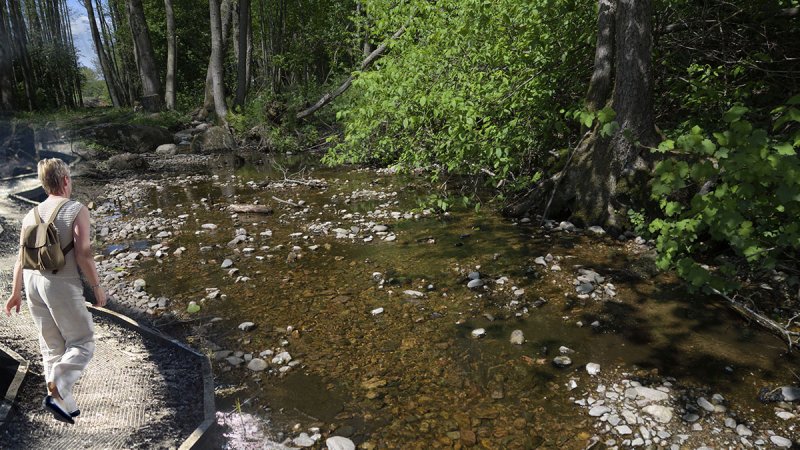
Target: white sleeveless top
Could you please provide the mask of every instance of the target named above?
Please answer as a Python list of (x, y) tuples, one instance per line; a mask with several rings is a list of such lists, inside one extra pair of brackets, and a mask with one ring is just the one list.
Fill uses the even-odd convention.
[[(66, 247), (73, 239), (73, 230), (74, 222), (83, 205), (79, 201), (69, 200), (64, 205), (59, 211), (54, 223), (57, 230), (62, 247)], [(55, 274), (50, 271), (41, 271), (26, 269), (24, 270), (47, 277), (61, 277), (78, 278), (79, 274), (75, 256), (74, 247), (70, 252), (65, 255), (65, 266)], [(47, 222), (60, 201), (60, 198), (49, 197), (37, 206), (39, 210), (39, 214), (43, 222)], [(35, 220), (32, 209), (24, 218), (22, 222), (22, 227), (31, 226), (35, 224)]]

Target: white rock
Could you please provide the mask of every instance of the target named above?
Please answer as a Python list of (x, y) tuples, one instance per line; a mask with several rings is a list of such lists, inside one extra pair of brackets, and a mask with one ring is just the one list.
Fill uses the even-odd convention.
[(255, 324), (252, 322), (247, 321), (249, 322), (242, 322), (242, 323), (238, 325), (238, 328), (243, 331), (249, 331), (255, 328)]
[(586, 370), (588, 374), (593, 376), (598, 374), (600, 371), (600, 365), (596, 363), (588, 363), (586, 366)]
[(535, 258), (534, 263), (537, 264), (547, 267), (547, 263), (544, 258), (545, 257), (539, 257)]
[(595, 225), (588, 228), (589, 229), (587, 230), (596, 235), (603, 235), (605, 234), (605, 230), (602, 227), (598, 226)]
[(471, 333), (472, 337), (477, 338), (483, 337), (486, 333), (486, 332), (484, 328), (476, 328), (478, 329), (474, 329)]
[(642, 398), (645, 400), (653, 402), (659, 402), (668, 400), (669, 396), (665, 393), (655, 389), (649, 388), (642, 386), (638, 386), (634, 388), (636, 392), (637, 396)]
[(334, 436), (326, 439), (326, 445), (329, 450), (355, 450), (355, 446), (353, 442), (349, 439), (345, 437), (339, 436)]
[(424, 296), (425, 295), (421, 292), (413, 290), (404, 290), (403, 293), (408, 296), (418, 298), (423, 298)]
[(315, 441), (306, 433), (300, 433), (300, 435), (293, 439), (294, 445), (301, 447), (310, 447), (314, 445)]
[(144, 279), (136, 279), (133, 284), (134, 290), (138, 292), (144, 290), (146, 287), (146, 283)]
[(202, 229), (211, 230), (215, 230), (219, 227), (215, 224), (211, 223), (207, 223), (202, 225), (201, 226)]
[(467, 287), (471, 289), (475, 289), (484, 285), (483, 281), (479, 279), (473, 279), (475, 280), (470, 280), (468, 284), (467, 283)]
[(778, 411), (780, 412), (776, 412), (776, 416), (784, 420), (788, 420), (792, 419), (796, 417), (796, 415), (786, 411)]
[(628, 435), (632, 433), (632, 432), (631, 428), (626, 425), (621, 425), (616, 427), (615, 428), (616, 432), (621, 435)]
[(288, 362), (292, 359), (291, 355), (287, 352), (286, 353), (285, 351), (278, 354), (272, 359), (272, 363), (280, 365)]
[(735, 430), (738, 435), (741, 436), (751, 436), (754, 434), (753, 433), (748, 427), (743, 424), (738, 424), (740, 425), (737, 425)]
[(382, 307), (378, 307), (380, 308), (373, 309), (371, 312), (372, 315), (375, 316), (382, 314), (384, 312), (384, 308)]
[(232, 265), (233, 267), (233, 262), (231, 259), (227, 259), (227, 258), (222, 262), (221, 267), (222, 269), (226, 269), (231, 267)]
[(523, 330), (513, 330), (510, 337), (510, 342), (513, 344), (518, 345), (522, 345), (525, 341), (524, 335), (522, 331)]

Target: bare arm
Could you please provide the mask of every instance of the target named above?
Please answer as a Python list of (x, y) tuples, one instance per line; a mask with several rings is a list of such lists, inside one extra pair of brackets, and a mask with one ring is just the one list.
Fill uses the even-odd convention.
[(21, 299), (22, 277), (23, 273), (22, 265), (19, 257), (14, 265), (13, 272), (12, 291), (6, 303), (5, 310), (7, 316), (11, 316), (11, 311), (15, 309), (16, 313), (20, 313)]
[(93, 257), (89, 235), (90, 231), (89, 213), (88, 209), (84, 206), (77, 215), (73, 227), (73, 231), (74, 247), (76, 262), (81, 271), (87, 279), (96, 298), (95, 306), (101, 307), (105, 305), (107, 300), (105, 291), (100, 285), (99, 275), (98, 275)]

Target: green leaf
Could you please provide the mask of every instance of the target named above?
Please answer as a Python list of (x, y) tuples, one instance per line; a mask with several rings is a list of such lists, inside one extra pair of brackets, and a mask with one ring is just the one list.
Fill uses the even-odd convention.
[(773, 148), (777, 151), (779, 155), (789, 156), (793, 156), (797, 154), (792, 145), (788, 142), (784, 142), (773, 146)]
[(729, 123), (737, 121), (749, 110), (743, 106), (737, 105), (728, 110), (723, 116), (724, 121)]
[(666, 152), (672, 150), (674, 150), (675, 146), (675, 142), (672, 140), (665, 140), (659, 144), (657, 150), (661, 152)]
[(194, 302), (190, 302), (187, 308), (187, 312), (192, 314), (195, 313), (199, 312), (201, 309), (200, 305)]
[(608, 106), (598, 111), (597, 116), (598, 120), (602, 123), (608, 123), (612, 121), (616, 118), (616, 114), (614, 110), (609, 106)]

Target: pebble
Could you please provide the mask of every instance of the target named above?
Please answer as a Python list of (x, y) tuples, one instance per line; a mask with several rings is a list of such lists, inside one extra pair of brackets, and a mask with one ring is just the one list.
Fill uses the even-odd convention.
[(219, 227), (215, 224), (211, 223), (207, 223), (202, 225), (201, 226), (202, 229), (211, 230), (215, 230)]
[(699, 397), (697, 401), (698, 406), (699, 406), (703, 409), (708, 412), (714, 412), (715, 410), (714, 405), (710, 403), (710, 402), (703, 397)]
[(292, 357), (289, 353), (284, 351), (278, 354), (272, 359), (272, 363), (275, 364), (281, 365), (291, 361)]
[(247, 365), (248, 369), (253, 370), (251, 371), (259, 372), (265, 370), (268, 366), (267, 362), (265, 360), (258, 358), (252, 358)]
[(138, 292), (144, 290), (146, 286), (146, 283), (144, 279), (136, 279), (133, 284), (134, 290)]
[(596, 363), (588, 363), (586, 366), (586, 370), (588, 374), (593, 376), (598, 374), (600, 371), (600, 365)]
[(595, 287), (590, 283), (581, 283), (576, 287), (576, 291), (580, 294), (588, 294), (594, 291)]
[(522, 331), (523, 330), (514, 330), (511, 334), (510, 339), (510, 343), (513, 344), (518, 345), (522, 345), (525, 341), (524, 335)]
[(472, 330), (471, 334), (473, 338), (479, 338), (485, 336), (486, 332), (484, 328), (479, 328)]
[(234, 264), (232, 260), (227, 258), (222, 262), (221, 267), (223, 269), (231, 268), (230, 267)]
[(371, 312), (372, 315), (375, 316), (382, 314), (384, 312), (384, 308), (382, 307), (378, 307), (380, 308), (373, 309)]
[(800, 388), (796, 387), (789, 386), (785, 386), (781, 388), (781, 393), (784, 401), (791, 402), (800, 400)]
[(306, 433), (299, 433), (301, 434), (292, 440), (293, 444), (302, 447), (310, 447), (314, 445), (315, 441)]
[(595, 225), (588, 228), (589, 229), (587, 230), (596, 235), (603, 235), (606, 233), (604, 229), (602, 227), (598, 226)]
[(589, 411), (589, 415), (593, 417), (599, 417), (611, 411), (612, 410), (608, 407), (603, 405), (598, 405), (600, 406), (593, 406)]
[(632, 431), (630, 427), (626, 425), (622, 425), (615, 427), (615, 429), (619, 435), (628, 435), (632, 433)]
[(770, 437), (770, 441), (775, 445), (782, 448), (789, 448), (793, 445), (792, 441), (788, 439), (781, 436), (775, 435), (771, 436)]
[(467, 287), (470, 289), (475, 289), (480, 287), (484, 285), (483, 281), (479, 279), (475, 279), (468, 282)]
[(572, 364), (572, 360), (569, 357), (561, 355), (563, 356), (558, 356), (553, 359), (553, 364), (558, 367), (566, 367)]
[(244, 360), (242, 358), (235, 356), (230, 356), (226, 358), (226, 360), (230, 365), (234, 366), (238, 366), (243, 363)]
[(727, 417), (724, 421), (725, 426), (732, 429), (736, 428), (736, 422), (733, 418)]
[(421, 292), (413, 290), (404, 290), (403, 293), (408, 296), (418, 298), (423, 298), (424, 296), (425, 295)]
[(242, 330), (243, 331), (249, 331), (255, 328), (255, 323), (251, 322), (247, 321), (249, 322), (242, 322), (242, 323), (238, 325), (238, 329)]
[(326, 445), (329, 450), (355, 450), (355, 444), (349, 439), (345, 437), (339, 436), (331, 436), (326, 441)]
[(672, 420), (673, 416), (673, 409), (662, 405), (647, 405), (641, 410), (645, 413), (651, 416), (658, 422), (664, 424), (668, 423)]
[(695, 422), (699, 420), (700, 416), (696, 414), (692, 413), (687, 413), (681, 418), (685, 421), (690, 423)]
[(784, 420), (788, 420), (792, 419), (796, 417), (796, 415), (786, 411), (778, 411), (780, 412), (776, 412), (776, 416)]
[(471, 280), (476, 280), (480, 279), (480, 273), (476, 271), (473, 271), (468, 274), (468, 279)]
[(751, 436), (754, 434), (753, 433), (748, 427), (743, 424), (738, 424), (735, 429), (736, 433), (740, 436)]
[(547, 267), (547, 263), (545, 260), (545, 258), (540, 256), (540, 257), (535, 258), (534, 263), (537, 264)]

